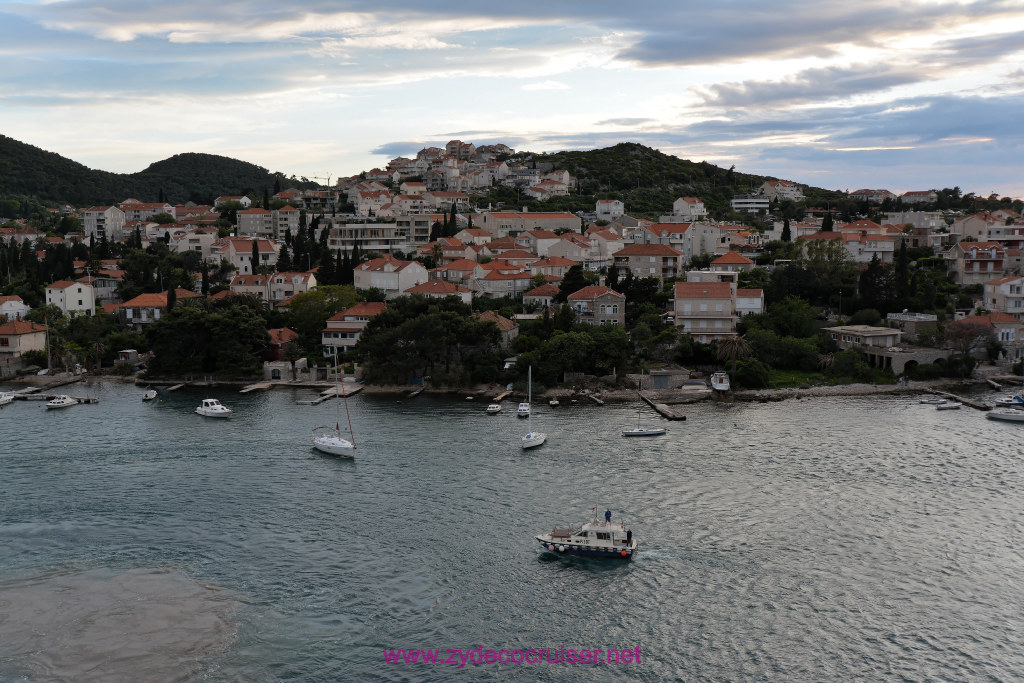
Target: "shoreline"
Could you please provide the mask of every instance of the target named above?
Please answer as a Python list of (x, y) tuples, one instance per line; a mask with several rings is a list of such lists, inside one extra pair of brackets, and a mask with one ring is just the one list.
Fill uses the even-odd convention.
[[(698, 392), (691, 389), (651, 389), (642, 391), (645, 396), (655, 402), (671, 405), (688, 404), (707, 400), (757, 402), (769, 402), (818, 397), (932, 393), (938, 391), (955, 392), (995, 382), (1012, 386), (1017, 377), (993, 373), (988, 375), (964, 379), (946, 378), (922, 381), (912, 381), (907, 384), (868, 384), (860, 383), (772, 389), (739, 389), (721, 397), (710, 391)], [(67, 373), (63, 375), (8, 378), (4, 383), (37, 387), (41, 391), (80, 382), (114, 382), (139, 386), (167, 387), (182, 384), (191, 388), (244, 388), (260, 384), (263, 391), (281, 388), (300, 388), (322, 391), (335, 387), (333, 382), (317, 382), (217, 380), (199, 382), (168, 379), (141, 380), (136, 376), (76, 374)], [(377, 385), (361, 384), (361, 391), (371, 394), (448, 394), (473, 399), (489, 400), (508, 391), (501, 385), (489, 385), (472, 388), (438, 388), (420, 385)], [(622, 402), (635, 400), (638, 392), (635, 388), (600, 388), (579, 390), (554, 388), (537, 395), (542, 401), (550, 398)], [(512, 391), (506, 397), (519, 397), (520, 393)]]

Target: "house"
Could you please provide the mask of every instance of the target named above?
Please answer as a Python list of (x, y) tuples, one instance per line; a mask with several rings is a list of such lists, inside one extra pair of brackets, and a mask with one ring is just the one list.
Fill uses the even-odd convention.
[(297, 339), (299, 336), (297, 332), (289, 328), (277, 328), (268, 330), (269, 342), (268, 348), (264, 351), (263, 356), (264, 360), (269, 361), (278, 361), (282, 359), (289, 343)]
[(541, 274), (559, 279), (563, 279), (568, 270), (575, 266), (581, 265), (579, 262), (559, 257), (551, 257), (537, 260), (529, 264), (528, 269), (533, 275)]
[(999, 244), (995, 242), (957, 242), (943, 256), (951, 265), (950, 270), (954, 271), (956, 284), (963, 285), (982, 284), (1005, 274), (1004, 267), (1004, 262), (1007, 256), (1005, 249)]
[(219, 196), (214, 201), (214, 207), (216, 208), (233, 202), (239, 204), (245, 209), (251, 208), (252, 204), (252, 200), (247, 196)]
[(578, 321), (584, 323), (592, 325), (601, 325), (608, 324), (620, 326), (625, 326), (625, 296), (605, 286), (592, 285), (583, 288), (571, 294), (567, 298), (568, 304), (575, 313)]
[(990, 310), (1004, 313), (1012, 316), (1018, 320), (1024, 320), (1024, 277), (1016, 275), (1009, 275), (984, 282), (984, 293), (983, 306)]
[(411, 287), (429, 281), (429, 276), (425, 267), (417, 261), (402, 261), (388, 254), (382, 257), (359, 264), (354, 270), (354, 286), (359, 291), (363, 291), (373, 288), (383, 291), (386, 299), (390, 299), (399, 296)]
[(94, 206), (85, 210), (82, 215), (84, 234), (93, 238), (97, 244), (104, 238), (109, 242), (121, 242), (125, 236), (126, 217), (124, 212), (116, 206)]
[(908, 204), (933, 203), (937, 200), (938, 196), (935, 191), (930, 190), (928, 191), (909, 191), (900, 196), (900, 199), (904, 205)]
[(0, 316), (2, 316), (8, 321), (18, 320), (23, 319), (31, 309), (18, 295), (10, 295), (8, 296), (0, 296)]
[(777, 181), (765, 181), (759, 189), (759, 193), (770, 200), (791, 200), (797, 202), (801, 201), (805, 198), (799, 185), (791, 181), (783, 180)]
[(253, 295), (258, 297), (265, 301), (268, 301), (268, 283), (270, 279), (270, 274), (254, 274), (248, 273), (244, 274), (236, 273), (232, 277), (229, 287), (232, 294), (245, 295)]
[(621, 273), (625, 270), (629, 271), (636, 277), (644, 277), (673, 278), (678, 276), (684, 263), (682, 252), (672, 247), (662, 244), (631, 244), (613, 254), (613, 263)]
[(886, 318), (886, 325), (901, 330), (904, 339), (916, 342), (920, 334), (924, 332), (932, 332), (938, 329), (938, 315), (907, 312), (889, 313)]
[(540, 309), (552, 307), (554, 298), (560, 291), (558, 286), (548, 283), (523, 293), (523, 299), (524, 306), (535, 306)]
[(68, 281), (59, 281), (47, 286), (45, 292), (47, 305), (53, 305), (59, 308), (67, 316), (73, 316), (77, 314), (95, 315), (96, 309), (94, 288), (88, 282)]
[(707, 218), (708, 213), (702, 200), (694, 197), (680, 197), (673, 204), (673, 210), (671, 215), (661, 217), (659, 221), (663, 223), (685, 223), (704, 220)]
[(684, 333), (692, 336), (702, 343), (709, 343), (717, 339), (736, 335), (737, 314), (735, 302), (736, 294), (735, 284), (730, 282), (676, 282), (674, 287), (673, 308), (674, 324)]
[(752, 213), (756, 213), (762, 211), (768, 212), (770, 200), (767, 196), (755, 194), (734, 195), (730, 201), (731, 210)]
[(403, 291), (403, 293), (409, 295), (416, 294), (432, 298), (445, 298), (449, 296), (455, 296), (468, 305), (472, 303), (472, 291), (466, 287), (443, 280), (430, 280), (421, 284), (415, 285)]
[[(270, 240), (259, 238), (229, 237), (216, 240), (211, 246), (210, 262), (219, 263), (221, 259), (226, 260), (234, 266), (239, 273), (253, 273), (256, 266), (268, 268), (276, 265), (280, 245)], [(253, 246), (255, 242), (258, 262), (253, 265)]]
[(385, 310), (386, 304), (382, 302), (361, 302), (330, 317), (326, 322), (326, 328), (322, 333), (323, 355), (327, 357), (343, 354), (355, 346), (362, 331), (371, 319)]
[[(144, 293), (126, 302), (118, 309), (124, 316), (125, 322), (137, 331), (141, 331), (147, 325), (160, 319), (167, 312), (168, 302), (168, 291), (157, 293)], [(200, 294), (185, 289), (177, 288), (175, 292), (175, 297), (178, 302), (191, 298), (201, 298)]]
[(261, 208), (252, 208), (237, 211), (237, 234), (241, 236), (270, 238), (274, 237), (274, 215), (271, 211)]
[(903, 332), (895, 328), (860, 325), (848, 325), (827, 328), (827, 332), (840, 348), (844, 349), (866, 347), (888, 348), (898, 346)]
[(316, 276), (311, 272), (276, 272), (270, 275), (268, 283), (268, 293), (267, 300), (274, 304), (278, 304), (299, 294), (306, 293), (316, 288), (317, 284)]
[(738, 317), (754, 314), (761, 314), (765, 312), (765, 301), (763, 289), (736, 289), (735, 298), (735, 308)]
[(29, 321), (19, 320), (11, 320), (0, 324), (0, 360), (6, 360), (18, 358), (28, 351), (44, 351), (46, 347), (47, 327)]
[(502, 346), (508, 347), (518, 335), (519, 331), (519, 327), (517, 323), (504, 317), (493, 311), (482, 311), (484, 312), (475, 313), (474, 317), (479, 320), (485, 322), (489, 321), (494, 323), (498, 328), (501, 334)]
[(119, 208), (124, 212), (126, 222), (139, 221), (147, 221), (157, 214), (167, 214), (173, 217), (175, 214), (175, 208), (166, 202), (147, 203), (136, 200), (130, 199), (119, 204)]
[(509, 296), (513, 297), (523, 293), (532, 287), (532, 276), (523, 270), (499, 269), (487, 270), (483, 276), (474, 278), (473, 283), (474, 289), (482, 296), (494, 298)]
[(712, 261), (710, 265), (712, 270), (722, 270), (732, 272), (748, 272), (754, 268), (754, 261), (738, 253), (730, 251), (730, 252)]
[(601, 199), (596, 201), (596, 215), (598, 220), (606, 220), (610, 221), (624, 215), (624, 204), (619, 200), (605, 199)]
[(980, 324), (993, 330), (996, 340), (1003, 345), (1009, 357), (1014, 360), (1021, 358), (1024, 341), (1022, 337), (1021, 320), (1011, 315), (1000, 312), (995, 312), (986, 314), (969, 316), (958, 321), (965, 324)]
[(895, 199), (896, 195), (888, 190), (882, 189), (872, 190), (874, 189), (860, 189), (849, 193), (850, 198), (860, 201), (864, 201), (875, 204), (880, 204), (886, 199)]

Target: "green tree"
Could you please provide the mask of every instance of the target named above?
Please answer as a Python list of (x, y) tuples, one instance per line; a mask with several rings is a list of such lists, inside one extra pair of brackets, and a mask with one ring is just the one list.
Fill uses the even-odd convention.
[(743, 336), (737, 335), (719, 338), (715, 341), (716, 353), (716, 357), (723, 362), (731, 362), (731, 376), (734, 381), (736, 379), (737, 365), (738, 360), (749, 355), (751, 350)]

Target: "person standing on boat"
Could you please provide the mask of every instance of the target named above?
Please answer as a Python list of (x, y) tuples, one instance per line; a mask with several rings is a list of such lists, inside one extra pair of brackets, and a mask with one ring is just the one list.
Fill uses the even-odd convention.
[(610, 509), (606, 509), (605, 516), (606, 523), (610, 524), (612, 515)]

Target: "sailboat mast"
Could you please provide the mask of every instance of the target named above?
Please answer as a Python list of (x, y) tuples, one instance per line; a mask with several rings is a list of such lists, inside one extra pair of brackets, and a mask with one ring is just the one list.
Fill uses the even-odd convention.
[[(342, 395), (345, 407), (351, 444), (355, 447), (354, 436), (349, 409), (347, 402), (347, 391), (342, 393)], [(340, 368), (336, 368), (336, 394), (341, 392), (338, 379), (340, 375)]]

